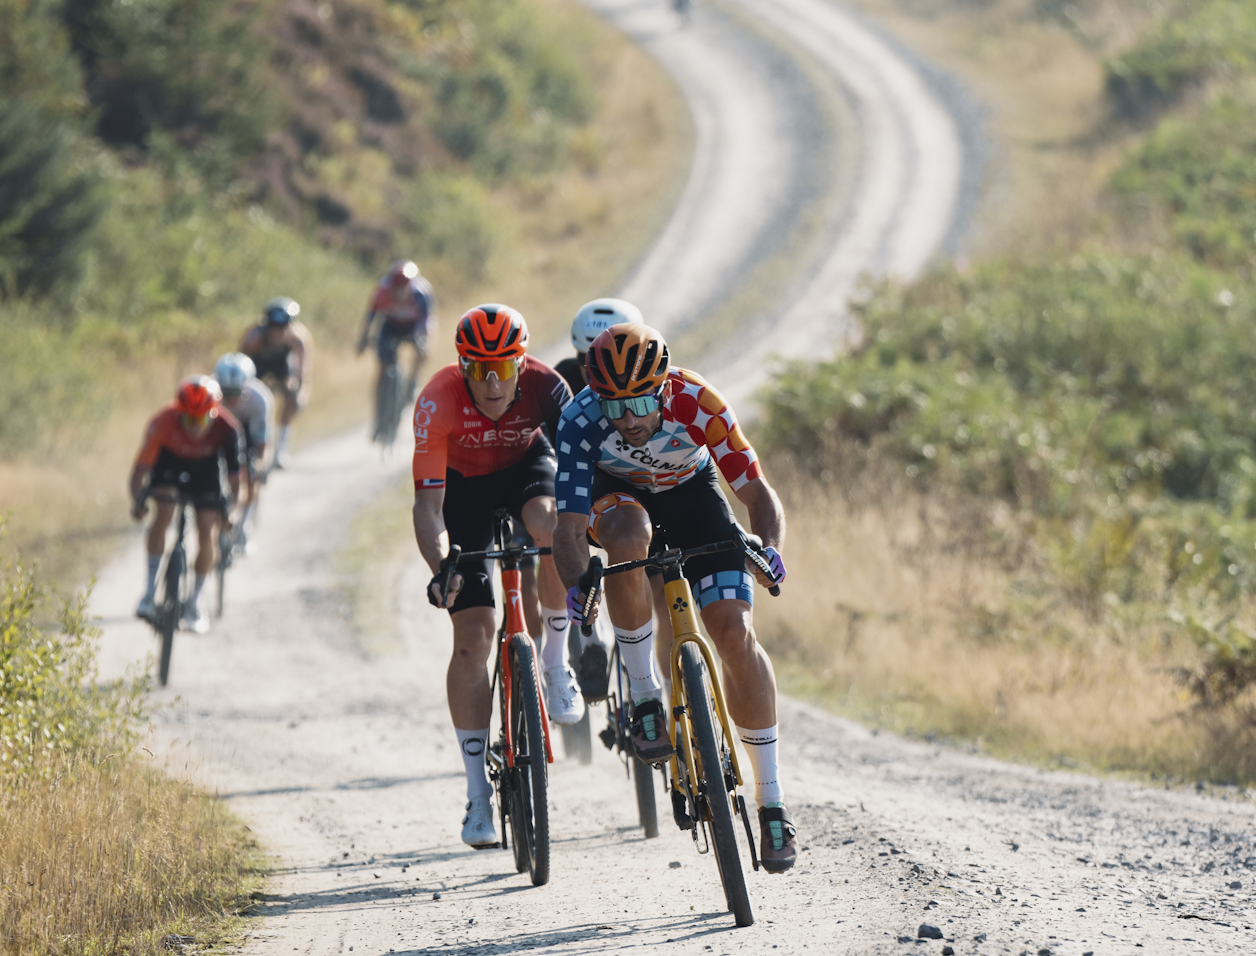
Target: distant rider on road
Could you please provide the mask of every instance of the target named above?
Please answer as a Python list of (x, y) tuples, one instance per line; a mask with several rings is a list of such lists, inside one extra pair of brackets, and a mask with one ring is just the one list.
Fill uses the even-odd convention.
[[(155, 593), (157, 576), (165, 548), (166, 533), (181, 495), (195, 508), (198, 546), (195, 562), (195, 588), (180, 614), (188, 627), (197, 633), (206, 633), (210, 625), (199, 601), (207, 575), (215, 566), (219, 524), (223, 519), (230, 523), (239, 493), (239, 472), (244, 454), (244, 436), (238, 421), (221, 406), (222, 393), (215, 379), (201, 375), (185, 379), (178, 388), (175, 400), (161, 410), (148, 424), (143, 445), (136, 458), (130, 478), (133, 517), (140, 522), (148, 512), (145, 493), (156, 503), (156, 512), (146, 537), (147, 563), (146, 589), (135, 613), (150, 622), (156, 618)], [(225, 466), (229, 492), (224, 492), (221, 475)]]
[(415, 354), (406, 385), (404, 405), (413, 402), (418, 386), (419, 375), (427, 356), (428, 336), (435, 331), (433, 294), (430, 284), (420, 274), (416, 264), (409, 260), (399, 260), (393, 263), (374, 291), (364, 318), (363, 329), (357, 347), (358, 354), (363, 353), (369, 344), (371, 328), (377, 316), (382, 320), (376, 346), (379, 364), (374, 395), (378, 396), (381, 377), (385, 368), (398, 362), (400, 346), (405, 343), (413, 345)]
[(290, 426), (298, 411), (305, 406), (310, 396), (313, 355), (312, 337), (307, 327), (297, 320), (301, 308), (294, 299), (281, 296), (269, 300), (264, 307), (262, 321), (246, 333), (241, 342), (240, 351), (250, 357), (255, 364), (257, 376), (264, 380), (269, 377), (275, 384), (276, 396), (281, 401), (280, 428), (275, 449), (275, 467), (286, 467)]
[(249, 539), (254, 515), (269, 463), (270, 440), (274, 425), (274, 398), (268, 387), (256, 377), (254, 363), (246, 354), (235, 352), (222, 355), (215, 365), (215, 378), (222, 389), (224, 406), (239, 422), (244, 432), (247, 467), (244, 471), (246, 480), (241, 492), (240, 545), (246, 554), (252, 554), (254, 549)]

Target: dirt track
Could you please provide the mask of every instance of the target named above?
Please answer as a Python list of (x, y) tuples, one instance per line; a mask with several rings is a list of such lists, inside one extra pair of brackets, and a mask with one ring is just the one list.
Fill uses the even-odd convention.
[[(552, 769), (553, 873), (550, 885), (533, 889), (502, 852), (471, 852), (458, 841), (464, 780), (443, 696), (449, 622), (423, 602), (417, 555), (377, 573), (379, 599), (390, 603), (383, 627), (361, 634), (349, 614), (354, 572), (336, 557), (348, 542), (354, 515), (403, 478), (406, 460), (381, 464), (359, 432), (306, 449), (272, 484), (259, 537), (260, 553), (233, 571), (227, 617), (207, 636), (180, 635), (157, 732), (162, 752), (224, 795), (283, 863), (249, 953), (616, 952), (636, 948), (698, 954), (747, 951), (942, 952), (1022, 953), (1253, 952), (1251, 888), (1256, 866), (1251, 803), (1020, 768), (950, 749), (870, 733), (792, 701), (781, 705), (783, 779), (805, 848), (796, 869), (784, 876), (750, 875), (757, 925), (737, 931), (723, 906), (713, 862), (666, 822), (660, 840), (644, 841), (637, 828), (631, 784), (614, 758), (599, 749), (591, 768), (560, 760)], [(106, 624), (105, 669), (116, 671), (152, 650), (151, 632), (131, 618), (142, 567), (138, 539), (102, 574), (93, 605)], [(714, 296), (721, 274), (755, 252), (753, 242), (737, 251), (716, 244), (694, 265), (692, 294)], [(738, 23), (724, 17), (706, 34), (701, 20), (685, 35), (662, 32), (641, 42), (672, 45), (674, 59), (684, 60), (684, 45), (726, 39)], [(951, 223), (939, 206), (919, 225), (941, 242)], [(745, 202), (771, 230), (771, 196)], [(691, 57), (715, 89), (717, 55)], [(946, 940), (913, 942), (923, 921), (941, 928)], [(658, 16), (657, 7), (624, 3), (621, 16)], [(703, 246), (681, 242), (686, 257)]]

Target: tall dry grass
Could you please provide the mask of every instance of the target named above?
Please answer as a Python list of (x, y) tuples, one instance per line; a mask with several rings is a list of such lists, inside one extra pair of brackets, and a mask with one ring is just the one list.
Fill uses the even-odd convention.
[(186, 784), (165, 777), (137, 759), (117, 757), (96, 762), (82, 756), (58, 760), (48, 773), (10, 782), (8, 789), (0, 789), (0, 952), (9, 954), (144, 954), (176, 951), (193, 942), (200, 948), (222, 941), (250, 905), (250, 895), (260, 884), (263, 860), (250, 834), (221, 804)]
[(1227, 781), (1253, 778), (1251, 731), (1235, 710), (1206, 715), (1194, 709), (1181, 677), (1199, 665), (1199, 649), (1186, 639), (1165, 643), (1152, 618), (1098, 616), (1045, 587), (1036, 590), (1034, 554), (1018, 548), (998, 508), (958, 496), (925, 496), (876, 466), (819, 482), (774, 459), (769, 477), (782, 495), (790, 523), (786, 553), (790, 575), (782, 598), (757, 602), (755, 627), (774, 660), (783, 689), (869, 724), (921, 736), (940, 736), (973, 742), (993, 753), (1064, 765)]

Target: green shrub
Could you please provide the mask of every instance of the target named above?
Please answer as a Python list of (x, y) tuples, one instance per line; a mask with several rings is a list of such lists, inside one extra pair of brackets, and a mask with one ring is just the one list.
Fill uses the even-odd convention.
[(148, 689), (146, 681), (96, 685), (95, 644), (100, 631), (88, 622), (86, 592), (61, 604), (55, 615), (55, 629), (50, 631), (44, 622), (53, 615), (54, 596), (27, 565), (7, 560), (0, 564), (0, 785), (18, 778), (47, 772), (59, 757), (82, 753), (99, 756), (130, 748), (143, 722), (142, 698)]
[(95, 175), (81, 166), (82, 148), (72, 127), (45, 108), (17, 101), (0, 103), (0, 299), (28, 294), (45, 294), (57, 286), (72, 287), (81, 272), (82, 259), (104, 206)]
[(24, 101), (40, 106), (64, 117), (78, 117), (84, 110), (87, 103), (78, 62), (70, 52), (67, 34), (59, 17), (59, 4), (45, 0), (0, 0), (0, 88), (9, 102)]
[(1220, 74), (1249, 74), (1256, 65), (1256, 5), (1232, 0), (1186, 0), (1142, 36), (1133, 47), (1105, 64), (1107, 90), (1120, 110), (1133, 116), (1170, 103), (1188, 87)]

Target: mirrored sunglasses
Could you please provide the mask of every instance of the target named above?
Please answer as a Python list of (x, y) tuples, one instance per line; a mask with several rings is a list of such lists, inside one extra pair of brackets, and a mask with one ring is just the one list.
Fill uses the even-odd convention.
[(495, 376), (501, 381), (513, 379), (518, 372), (519, 364), (518, 359), (512, 359), (488, 361), (460, 359), (463, 374), (467, 377), (478, 382), (486, 381), (490, 374)]
[(623, 399), (598, 399), (603, 414), (607, 419), (613, 421), (622, 419), (629, 410), (637, 417), (644, 417), (658, 410), (660, 406), (660, 394), (657, 392), (653, 394)]

